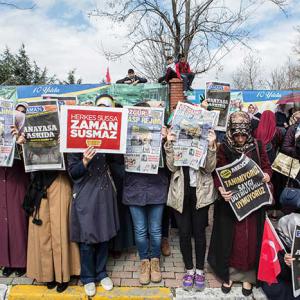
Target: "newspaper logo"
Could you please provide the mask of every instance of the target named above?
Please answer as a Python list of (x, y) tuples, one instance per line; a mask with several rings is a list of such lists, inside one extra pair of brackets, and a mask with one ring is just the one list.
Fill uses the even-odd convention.
[(45, 106), (29, 106), (27, 110), (27, 113), (36, 113), (43, 112), (45, 110), (44, 107)]
[(220, 175), (221, 177), (226, 179), (230, 177), (231, 177), (232, 173), (230, 169), (227, 169), (222, 171), (221, 170)]
[(300, 236), (300, 230), (296, 230), (296, 238), (299, 238)]

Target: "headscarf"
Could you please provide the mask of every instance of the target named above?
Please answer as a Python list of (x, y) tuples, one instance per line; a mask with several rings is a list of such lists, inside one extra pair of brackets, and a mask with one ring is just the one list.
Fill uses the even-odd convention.
[[(254, 147), (254, 141), (253, 137), (251, 133), (251, 121), (249, 115), (245, 112), (240, 111), (238, 112), (232, 113), (229, 118), (228, 124), (226, 132), (225, 141), (229, 147), (240, 153), (244, 153), (245, 152), (251, 148)], [(248, 138), (243, 146), (239, 146), (235, 143), (234, 138), (235, 135), (244, 135)]]
[(15, 106), (16, 111), (19, 106), (23, 106), (25, 109), (25, 113), (27, 111), (28, 107), (28, 103), (24, 102), (19, 102), (18, 104), (17, 102), (16, 108)]
[(295, 124), (299, 122), (300, 120), (300, 111), (296, 111), (290, 118), (289, 120), (289, 124), (290, 126)]
[(23, 133), (25, 121), (25, 114), (20, 112), (20, 111), (15, 110), (14, 115), (15, 113), (15, 124), (20, 133)]
[(266, 145), (271, 142), (275, 134), (276, 130), (276, 120), (275, 115), (272, 111), (268, 110), (267, 110), (262, 113), (258, 127), (256, 130), (254, 135), (256, 139), (260, 140), (264, 145)]
[(290, 213), (292, 214), (286, 215), (279, 220), (277, 230), (279, 236), (286, 246), (290, 249), (292, 248), (292, 247), (294, 232), (296, 225), (300, 225), (300, 214), (298, 213)]

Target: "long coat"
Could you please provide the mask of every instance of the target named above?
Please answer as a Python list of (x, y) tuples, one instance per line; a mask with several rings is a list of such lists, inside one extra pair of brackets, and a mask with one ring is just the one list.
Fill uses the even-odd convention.
[[(217, 198), (217, 193), (214, 187), (214, 183), (213, 178), (211, 173), (213, 172), (216, 166), (216, 148), (214, 149), (208, 149), (207, 157), (204, 168), (199, 169), (196, 174), (197, 181), (196, 186), (196, 196), (197, 200), (196, 205), (196, 209), (204, 207), (213, 203)], [(181, 213), (183, 212), (184, 200), (184, 196), (186, 188), (183, 168), (181, 167), (174, 166), (174, 152), (172, 143), (166, 142), (164, 146), (166, 154), (166, 163), (169, 169), (172, 173), (168, 195), (167, 205), (171, 207)]]
[(78, 245), (70, 242), (69, 231), (69, 218), (70, 206), (72, 198), (71, 193), (71, 186), (68, 177), (64, 172), (61, 172), (47, 190), (47, 199), (42, 198), (39, 213), (39, 217), (42, 221), (42, 225), (36, 225), (32, 223), (32, 216), (29, 220), (28, 248), (27, 267), (27, 277), (35, 279), (40, 282), (50, 282), (54, 280), (58, 282), (68, 282), (71, 275), (80, 275), (80, 262)]
[(28, 183), (29, 178), (24, 169), (23, 162), (20, 160), (14, 160), (14, 165), (10, 168), (1, 167), (0, 170), (0, 266), (7, 267), (22, 268), (26, 268), (27, 228), (28, 224), (26, 216), (22, 206)]
[(83, 165), (82, 159), (84, 155), (80, 153), (68, 154), (68, 167), (69, 173), (73, 181), (73, 199), (71, 213), (71, 240), (80, 243), (94, 244), (107, 241), (114, 237), (119, 229), (119, 223), (116, 193), (106, 161), (105, 154), (96, 154), (90, 162), (87, 168)]
[[(231, 208), (229, 203), (219, 196), (219, 198), (214, 205), (214, 220), (212, 233), (208, 256), (208, 262), (211, 267), (217, 276), (225, 282), (229, 282), (229, 264), (232, 252), (234, 247), (233, 242), (235, 238), (235, 229), (237, 220)], [(265, 210), (263, 207), (248, 216), (250, 217), (255, 213), (256, 225), (256, 234), (255, 260), (255, 268), (257, 268), (260, 254), (261, 242), (265, 217)], [(256, 149), (252, 149), (245, 153), (248, 156), (258, 163), (263, 171), (271, 176), (272, 173), (265, 148), (261, 146), (260, 153), (260, 157), (258, 157)], [(231, 150), (225, 144), (221, 144), (217, 153), (217, 167), (225, 166), (233, 161), (237, 158), (235, 152), (232, 156)], [(215, 183), (216, 187), (222, 186), (216, 176), (215, 179)], [(247, 222), (247, 218), (240, 222)], [(245, 253), (241, 253), (241, 255), (245, 255)]]

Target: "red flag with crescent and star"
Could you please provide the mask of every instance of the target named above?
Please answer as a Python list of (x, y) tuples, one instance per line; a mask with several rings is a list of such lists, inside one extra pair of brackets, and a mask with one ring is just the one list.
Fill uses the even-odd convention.
[(270, 220), (267, 217), (264, 224), (264, 229), (260, 256), (258, 272), (258, 280), (266, 282), (269, 284), (278, 283), (276, 278), (281, 271), (281, 267), (278, 258), (278, 252), (285, 249), (284, 248)]

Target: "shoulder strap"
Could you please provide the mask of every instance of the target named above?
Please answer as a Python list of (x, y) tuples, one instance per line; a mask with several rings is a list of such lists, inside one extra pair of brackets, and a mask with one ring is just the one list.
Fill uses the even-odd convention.
[(291, 176), (290, 178), (291, 171), (293, 164), (293, 160), (294, 160), (292, 157), (291, 164), (289, 172), (288, 179), (286, 184), (286, 188), (287, 186), (288, 188), (290, 181)]

